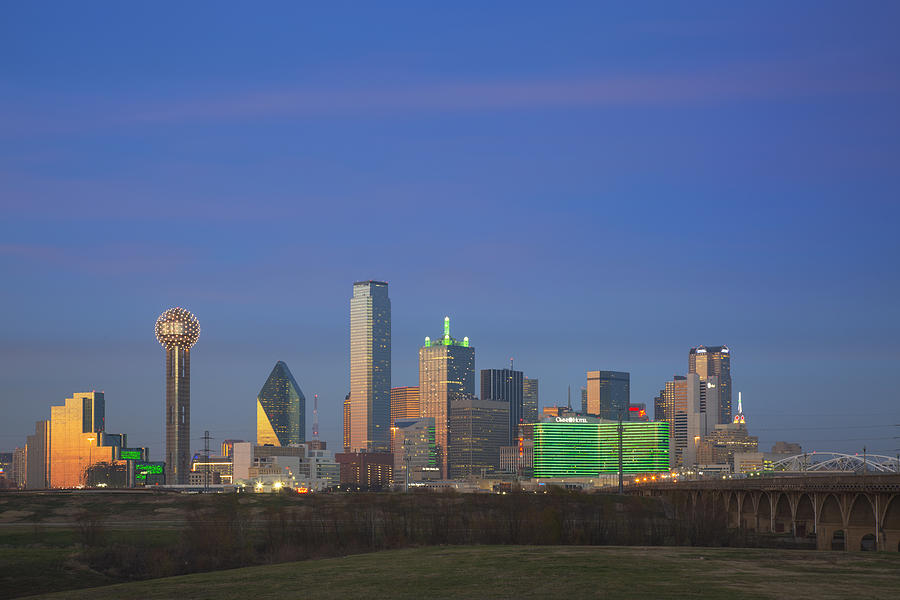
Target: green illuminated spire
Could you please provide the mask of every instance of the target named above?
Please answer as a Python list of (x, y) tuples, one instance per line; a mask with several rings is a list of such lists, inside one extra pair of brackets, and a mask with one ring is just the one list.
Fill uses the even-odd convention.
[(445, 339), (449, 337), (450, 331), (450, 320), (449, 316), (445, 316), (444, 321), (444, 335)]

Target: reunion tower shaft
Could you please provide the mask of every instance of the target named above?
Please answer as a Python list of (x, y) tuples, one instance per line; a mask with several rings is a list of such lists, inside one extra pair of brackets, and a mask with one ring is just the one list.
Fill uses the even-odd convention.
[(185, 309), (176, 306), (164, 312), (156, 322), (156, 337), (166, 352), (166, 441), (165, 472), (167, 484), (187, 484), (189, 480), (190, 458), (190, 349), (197, 340), (200, 332), (199, 323), (195, 316)]

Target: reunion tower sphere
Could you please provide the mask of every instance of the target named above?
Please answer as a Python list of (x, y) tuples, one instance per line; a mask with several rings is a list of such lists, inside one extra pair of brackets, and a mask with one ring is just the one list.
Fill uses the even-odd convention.
[(200, 333), (199, 320), (189, 311), (180, 307), (173, 307), (162, 313), (156, 322), (155, 329), (156, 337), (160, 344), (167, 349), (175, 347), (190, 348), (196, 343)]

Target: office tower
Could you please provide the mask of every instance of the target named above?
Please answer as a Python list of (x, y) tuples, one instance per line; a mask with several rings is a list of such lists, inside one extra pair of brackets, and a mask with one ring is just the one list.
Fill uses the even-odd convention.
[(17, 447), (12, 454), (12, 458), (10, 466), (10, 478), (16, 488), (24, 488), (26, 481), (26, 473), (27, 453), (26, 448)]
[(351, 452), (387, 451), (389, 447), (391, 369), (391, 304), (388, 295), (388, 283), (376, 281), (361, 281), (353, 284), (353, 295), (350, 301), (350, 441), (349, 445)]
[(345, 397), (343, 404), (343, 446), (344, 452), (349, 452), (350, 450), (351, 413), (350, 396), (349, 392)]
[[(539, 380), (525, 377), (523, 380), (523, 417), (525, 423), (533, 423), (538, 421), (539, 403)], [(516, 434), (517, 428), (512, 433)]]
[(390, 426), (393, 428), (398, 419), (417, 419), (421, 416), (419, 386), (391, 387), (391, 415)]
[(167, 310), (158, 318), (155, 328), (156, 338), (166, 351), (166, 436), (165, 475), (167, 484), (188, 484), (190, 461), (190, 353), (200, 334), (199, 322), (195, 316), (184, 308), (175, 307)]
[(481, 476), (499, 471), (500, 463), (500, 447), (510, 445), (509, 425), (510, 403), (505, 401), (480, 400), (471, 397), (451, 401), (449, 411), (449, 473), (451, 479), (460, 479), (470, 476)]
[[(535, 478), (585, 477), (596, 477), (603, 474), (614, 474), (618, 472), (619, 446), (618, 423), (601, 422), (593, 416), (582, 416), (563, 421), (543, 421), (533, 425), (533, 457)], [(669, 425), (663, 422), (624, 422), (622, 437), (623, 472), (627, 474), (661, 472), (669, 469)]]
[(623, 420), (628, 418), (628, 410), (630, 403), (630, 374), (626, 372), (606, 371), (588, 371), (587, 376), (587, 407), (586, 414), (597, 416), (604, 419), (617, 420), (620, 416)]
[(523, 385), (524, 372), (509, 369), (482, 369), (481, 374), (481, 399), (508, 403), (508, 411), (509, 425), (507, 429), (509, 438), (503, 445), (514, 445), (518, 432), (518, 427), (520, 423), (524, 422)]
[(394, 441), (394, 457), (393, 478), (394, 486), (406, 484), (407, 466), (409, 470), (409, 481), (413, 482), (440, 479), (440, 471), (439, 456), (436, 445), (434, 419), (430, 418), (399, 418), (393, 423), (396, 430)]
[(587, 386), (582, 386), (580, 391), (581, 393), (581, 414), (588, 414), (588, 401)]
[(93, 464), (103, 462), (110, 463), (116, 458), (115, 446), (125, 446), (124, 435), (105, 434), (105, 398), (103, 392), (76, 393), (61, 406), (52, 406), (49, 430), (50, 469), (49, 474), (50, 488), (72, 488), (87, 484), (86, 471)]
[(688, 373), (686, 380), (686, 416), (687, 424), (686, 445), (683, 457), (683, 466), (692, 466), (697, 464), (697, 453), (701, 440), (712, 431), (718, 411), (714, 414), (708, 412), (707, 407), (718, 407), (717, 385), (718, 381), (717, 376), (709, 376), (706, 381), (702, 381), (697, 373)]
[(719, 403), (715, 412), (711, 407), (709, 412), (714, 415), (717, 424), (727, 424), (732, 422), (732, 384), (730, 358), (732, 353), (727, 346), (698, 346), (689, 350), (689, 373), (697, 373), (702, 381), (706, 381), (712, 375), (718, 376), (720, 389), (718, 396)]
[(262, 445), (286, 446), (305, 442), (305, 396), (284, 361), (278, 361), (260, 391), (257, 400), (257, 444)]
[(440, 456), (442, 477), (447, 478), (449, 474), (449, 426), (450, 406), (452, 402), (475, 397), (475, 348), (469, 345), (469, 340), (467, 336), (460, 341), (450, 336), (450, 317), (445, 317), (443, 335), (432, 342), (429, 336), (425, 338), (424, 346), (419, 349), (419, 385), (421, 416), (434, 418), (436, 442)]
[(45, 489), (50, 487), (50, 421), (46, 420), (36, 421), (35, 428), (35, 434), (27, 436), (26, 441), (26, 489)]
[(658, 395), (654, 397), (653, 412), (653, 421), (666, 421), (665, 404), (665, 389), (659, 391)]
[(688, 408), (687, 377), (675, 375), (672, 381), (666, 381), (662, 394), (663, 420), (670, 424), (671, 442), (672, 446), (670, 456), (673, 467), (682, 465), (683, 459), (683, 452), (687, 445), (688, 425), (687, 412)]

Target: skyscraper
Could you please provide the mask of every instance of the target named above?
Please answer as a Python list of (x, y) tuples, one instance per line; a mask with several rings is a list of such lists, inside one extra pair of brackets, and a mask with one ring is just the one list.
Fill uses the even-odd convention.
[(710, 408), (709, 413), (715, 414), (716, 424), (728, 424), (732, 422), (732, 384), (730, 363), (731, 351), (727, 346), (700, 346), (689, 349), (689, 373), (697, 373), (701, 381), (707, 381), (708, 377), (713, 375), (718, 376), (719, 395), (719, 403), (716, 411)]
[(502, 400), (496, 401), (468, 397), (450, 401), (449, 432), (449, 476), (453, 479), (460, 479), (471, 475), (480, 476), (500, 471), (500, 448), (509, 445), (510, 402)]
[(50, 421), (46, 420), (36, 421), (35, 428), (35, 434), (26, 437), (26, 489), (45, 489), (50, 487)]
[(629, 372), (604, 371), (588, 371), (587, 376), (587, 413), (604, 419), (617, 420), (621, 415), (624, 420), (628, 420), (628, 410), (630, 402), (630, 376)]
[(363, 281), (354, 283), (350, 309), (350, 452), (387, 451), (389, 447), (391, 368), (391, 304), (388, 295), (388, 284), (380, 281)]
[(287, 446), (293, 444), (299, 444), (305, 442), (305, 396), (284, 361), (278, 361), (259, 393), (257, 400), (257, 445)]
[(166, 454), (165, 458), (166, 482), (170, 484), (187, 484), (189, 479), (190, 459), (190, 351), (200, 335), (199, 322), (195, 316), (184, 308), (175, 307), (167, 310), (158, 318), (155, 328), (157, 340), (166, 350)]
[(50, 465), (49, 472), (50, 488), (72, 488), (86, 484), (86, 470), (93, 464), (100, 462), (111, 462), (115, 456), (115, 445), (125, 445), (125, 435), (109, 435), (105, 433), (105, 397), (103, 392), (74, 393), (71, 398), (67, 398), (62, 406), (52, 406), (49, 433), (49, 449)]
[(670, 423), (670, 435), (671, 447), (670, 458), (672, 466), (681, 466), (683, 462), (683, 453), (687, 445), (688, 427), (688, 389), (686, 377), (675, 375), (672, 380), (665, 383), (665, 387), (662, 391), (662, 407), (664, 411), (664, 421)]
[(534, 423), (538, 421), (539, 403), (539, 380), (535, 378), (529, 378), (525, 377), (523, 380), (523, 411), (525, 423)]
[(345, 453), (350, 452), (350, 432), (351, 428), (350, 407), (350, 393), (347, 393), (343, 402), (343, 448)]
[(434, 341), (426, 336), (424, 346), (419, 349), (419, 384), (421, 416), (435, 418), (435, 436), (441, 463), (442, 477), (447, 478), (449, 474), (449, 426), (450, 406), (453, 401), (471, 398), (475, 396), (475, 349), (469, 345), (469, 338), (465, 336), (461, 342), (450, 336), (450, 317), (444, 317), (444, 334)]
[(481, 374), (481, 400), (505, 402), (509, 405), (508, 415), (509, 423), (507, 430), (508, 441), (502, 445), (514, 445), (517, 441), (518, 427), (524, 420), (523, 387), (524, 372), (509, 369), (482, 369)]

